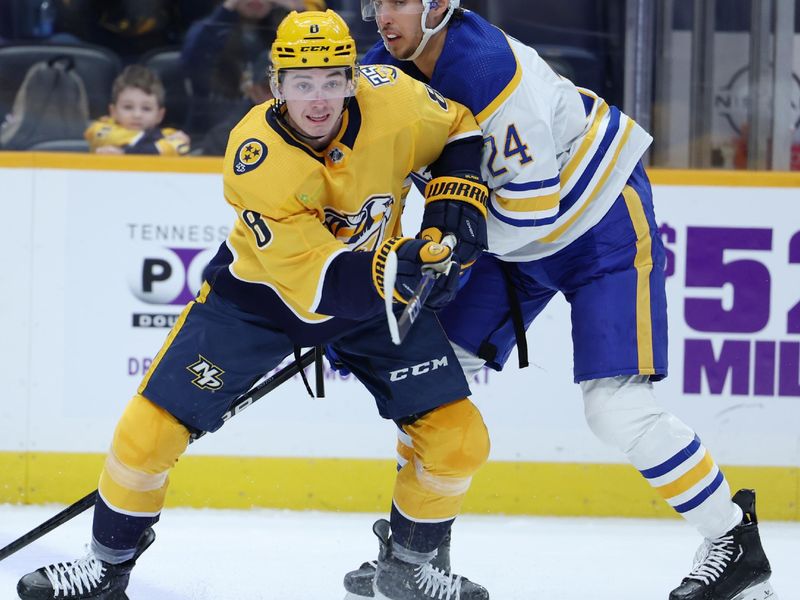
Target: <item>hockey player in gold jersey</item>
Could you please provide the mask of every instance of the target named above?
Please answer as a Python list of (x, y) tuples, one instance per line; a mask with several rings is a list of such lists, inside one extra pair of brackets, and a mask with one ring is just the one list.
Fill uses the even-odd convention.
[[(482, 135), (470, 111), (390, 67), (357, 68), (355, 45), (343, 20), (331, 11), (291, 13), (280, 26), (272, 51), (271, 81), (276, 101), (255, 107), (231, 133), (224, 165), (224, 195), (237, 214), (235, 226), (204, 273), (205, 282), (196, 299), (185, 308), (119, 422), (100, 478), (90, 553), (85, 558), (38, 569), (19, 580), (18, 591), (21, 599), (123, 599), (133, 564), (155, 538), (151, 527), (159, 518), (167, 490), (169, 472), (187, 446), (191, 432), (217, 430), (230, 403), (297, 347), (329, 343), (375, 398), (380, 415), (396, 422), (413, 441), (416, 457), (397, 476), (389, 523), (381, 519), (374, 528), (381, 542), (375, 597), (396, 600), (481, 600), (489, 597), (485, 589), (459, 576), (437, 570), (430, 562), (458, 512), (474, 472), (486, 461), (490, 444), (481, 415), (468, 398), (469, 386), (433, 311), (424, 310), (401, 346), (390, 343), (382, 278), (386, 259), (393, 252), (399, 264), (394, 288), (386, 287), (400, 309), (429, 269), (438, 275), (427, 306), (440, 308), (455, 295), (461, 263), (471, 263), (486, 245), (486, 189), (479, 176)], [(401, 237), (402, 186), (408, 172), (427, 165), (434, 172), (422, 222), (428, 238), (455, 235), (455, 250), (434, 241)]]

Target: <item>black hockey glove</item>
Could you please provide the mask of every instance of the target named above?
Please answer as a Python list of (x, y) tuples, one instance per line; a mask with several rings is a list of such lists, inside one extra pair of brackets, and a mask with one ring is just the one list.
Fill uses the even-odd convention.
[(462, 264), (462, 268), (468, 268), (488, 246), (486, 219), (487, 213), (488, 189), (483, 183), (474, 179), (458, 177), (436, 177), (428, 183), (425, 190), (426, 204), (420, 229), (419, 238), (440, 243), (446, 234), (452, 234), (457, 240), (455, 252)]
[(373, 255), (373, 282), (380, 296), (384, 297), (383, 288), (386, 259), (390, 251), (396, 252), (398, 262), (397, 275), (394, 286), (394, 300), (406, 304), (418, 286), (425, 272), (431, 271), (437, 274), (433, 288), (424, 305), (434, 310), (442, 308), (454, 298), (458, 290), (460, 266), (459, 258), (446, 245), (419, 239), (397, 237), (386, 240)]

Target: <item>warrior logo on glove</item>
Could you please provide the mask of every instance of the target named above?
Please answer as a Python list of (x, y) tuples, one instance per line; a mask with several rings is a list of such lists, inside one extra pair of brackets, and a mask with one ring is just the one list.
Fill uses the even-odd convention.
[(457, 239), (455, 250), (464, 268), (470, 266), (488, 245), (486, 221), (488, 196), (488, 189), (483, 183), (471, 177), (435, 177), (427, 185), (425, 191), (426, 204), (419, 237), (439, 243), (448, 233)]

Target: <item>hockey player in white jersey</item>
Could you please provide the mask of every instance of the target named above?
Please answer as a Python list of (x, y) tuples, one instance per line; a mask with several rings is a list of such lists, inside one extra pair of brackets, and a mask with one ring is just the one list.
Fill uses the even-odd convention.
[[(754, 492), (744, 489), (731, 498), (727, 480), (693, 430), (657, 404), (652, 383), (667, 376), (667, 336), (664, 253), (654, 216), (651, 187), (640, 160), (652, 137), (628, 116), (596, 95), (557, 75), (533, 49), (510, 37), (474, 13), (459, 8), (459, 0), (362, 0), (362, 17), (375, 20), (382, 40), (366, 54), (363, 64), (390, 64), (425, 82), (445, 96), (470, 107), (484, 133), (483, 177), (491, 188), (488, 228), (489, 250), (472, 267), (456, 300), (438, 314), (468, 376), (485, 364), (500, 371), (516, 343), (522, 365), (526, 364), (525, 330), (555, 294), (561, 291), (571, 306), (575, 382), (581, 386), (588, 425), (600, 439), (618, 448), (665, 500), (706, 538), (693, 568), (670, 595), (670, 600), (749, 600), (775, 598), (769, 582), (770, 568), (758, 535)], [(372, 567), (367, 564), (344, 577), (350, 598), (368, 596)], [(413, 451), (401, 435), (399, 453), (413, 459)], [(442, 233), (428, 228), (432, 240)], [(438, 564), (448, 570), (447, 559)]]

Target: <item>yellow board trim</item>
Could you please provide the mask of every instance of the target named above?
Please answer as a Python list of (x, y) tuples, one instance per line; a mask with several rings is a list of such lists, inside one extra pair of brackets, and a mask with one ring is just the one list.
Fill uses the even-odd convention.
[[(52, 169), (133, 172), (157, 172), (221, 174), (224, 160), (220, 157), (209, 157), (115, 156), (75, 153), (40, 152), (0, 152), (0, 168)], [(754, 187), (800, 188), (800, 172), (733, 171), (729, 170), (701, 170), (648, 168), (648, 174), (653, 185), (672, 186)], [(512, 80), (507, 89), (511, 88), (516, 80)]]
[[(226, 508), (242, 509), (260, 507), (299, 510), (322, 510), (360, 512), (387, 512), (390, 505), (396, 468), (394, 460), (307, 458), (269, 458), (186, 455), (172, 472), (167, 506)], [(475, 514), (644, 517), (676, 517), (676, 513), (632, 466), (619, 464), (548, 463), (493, 461), (488, 463), (476, 474), (464, 505), (464, 512)], [(44, 504), (49, 503), (70, 504), (95, 489), (104, 459), (104, 454), (32, 453), (0, 452), (0, 503)], [(800, 521), (800, 467), (755, 467), (733, 466), (723, 469), (732, 489), (751, 486), (759, 492), (759, 517), (768, 520)]]
[(776, 172), (716, 170), (694, 170), (648, 169), (647, 171), (653, 185), (675, 186), (744, 187), (800, 188), (800, 172)]
[(36, 152), (0, 152), (0, 168), (23, 168), (139, 172), (164, 172), (187, 173), (222, 174), (223, 161), (222, 157), (183, 157), (120, 155), (104, 155), (77, 153)]
[(639, 373), (643, 375), (651, 375), (655, 373), (653, 353), (652, 334), (652, 318), (650, 284), (650, 277), (652, 270), (652, 242), (647, 220), (641, 200), (637, 192), (631, 186), (625, 186), (623, 194), (629, 214), (633, 224), (637, 239), (634, 263), (637, 273), (637, 306), (636, 311), (637, 331), (638, 363)]

